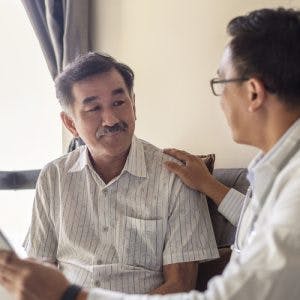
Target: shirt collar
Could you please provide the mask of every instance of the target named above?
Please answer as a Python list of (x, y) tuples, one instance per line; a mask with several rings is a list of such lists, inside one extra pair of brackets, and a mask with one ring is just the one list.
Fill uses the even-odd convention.
[(87, 147), (88, 146), (84, 145), (77, 148), (79, 152), (79, 155), (77, 159), (73, 165), (70, 168), (68, 172), (77, 172), (81, 171), (87, 166), (91, 167), (93, 169), (89, 156), (89, 152)]
[(124, 167), (122, 171), (122, 173), (126, 171), (131, 174), (137, 177), (147, 177), (147, 171), (145, 159), (144, 148), (141, 140), (137, 139), (134, 135), (132, 141), (132, 142), (128, 156)]
[[(122, 175), (126, 171), (131, 174), (137, 177), (147, 177), (147, 171), (145, 159), (144, 148), (142, 142), (133, 135), (131, 146), (123, 169), (121, 173)], [(80, 154), (78, 158), (68, 171), (71, 172), (76, 172), (81, 171), (87, 166), (94, 170), (89, 157), (89, 153), (88, 149), (86, 145), (79, 147)]]
[(258, 199), (265, 198), (264, 195), (268, 190), (277, 175), (286, 164), (287, 162), (299, 148), (300, 140), (300, 119), (298, 119), (284, 134), (271, 149), (271, 150), (264, 154), (261, 152), (253, 159), (249, 165), (248, 170), (248, 178)]

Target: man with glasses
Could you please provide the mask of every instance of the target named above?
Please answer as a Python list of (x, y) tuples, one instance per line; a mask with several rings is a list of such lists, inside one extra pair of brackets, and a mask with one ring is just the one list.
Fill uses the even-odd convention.
[(196, 190), (204, 192), (219, 205), (219, 210), (234, 224), (239, 223), (233, 255), (223, 274), (211, 280), (204, 294), (194, 291), (189, 293), (161, 296), (143, 296), (114, 293), (99, 289), (94, 289), (88, 292), (72, 285), (57, 271), (33, 262), (20, 260), (14, 254), (6, 253), (0, 254), (1, 284), (24, 300), (31, 299), (84, 299), (93, 300), (100, 299), (117, 300), (121, 299), (132, 300), (175, 300), (179, 299), (214, 300), (220, 299), (227, 300), (270, 299), (274, 300), (291, 299), (299, 299), (300, 287), (298, 283), (300, 274), (300, 163), (300, 11), (280, 9), (262, 9), (234, 19), (227, 25), (231, 39), (224, 52), (218, 73), (218, 78), (211, 81), (213, 93), (220, 96), (222, 107), (231, 129), (233, 138), (236, 142), (251, 145), (262, 150), (249, 166), (249, 180), (252, 185), (244, 202), (242, 195), (216, 181), (209, 173), (200, 159), (183, 151), (173, 150), (166, 151), (186, 163), (181, 166), (173, 162), (166, 163), (168, 169), (178, 174), (187, 185)]

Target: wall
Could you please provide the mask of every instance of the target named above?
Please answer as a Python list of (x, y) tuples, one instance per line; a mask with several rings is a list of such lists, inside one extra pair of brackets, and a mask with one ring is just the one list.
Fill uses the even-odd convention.
[[(37, 169), (42, 168), (45, 164), (61, 155), (61, 125), (59, 115), (60, 108), (54, 94), (53, 82), (46, 64), (41, 48), (32, 28), (21, 1), (0, 0), (0, 34), (2, 42), (0, 50), (0, 64), (1, 68), (0, 77), (1, 86), (0, 111), (0, 128), (1, 144), (0, 167), (1, 171)], [(30, 223), (34, 190), (0, 190), (0, 227), (10, 239), (15, 247), (19, 248), (23, 242)], [(6, 299), (0, 291), (0, 300)]]
[(215, 74), (222, 51), (227, 39), (225, 29), (228, 22), (232, 17), (245, 13), (257, 8), (284, 6), (300, 8), (300, 1), (232, 0), (223, 1), (177, 0), (92, 0), (92, 33), (93, 49), (103, 51), (110, 54), (133, 68), (136, 75), (135, 87), (137, 110), (138, 116), (136, 134), (141, 137), (161, 147), (176, 147), (185, 149), (194, 153), (216, 153), (217, 157), (216, 167), (241, 167), (246, 166), (257, 150), (246, 146), (237, 145), (232, 141), (228, 126), (219, 106), (219, 101), (217, 97), (212, 96), (209, 85), (209, 81)]

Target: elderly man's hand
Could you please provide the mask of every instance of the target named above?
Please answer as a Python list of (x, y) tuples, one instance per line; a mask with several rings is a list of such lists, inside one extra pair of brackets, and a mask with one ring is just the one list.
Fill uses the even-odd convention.
[(38, 263), (32, 260), (21, 260), (12, 252), (0, 251), (0, 284), (4, 287), (19, 300), (59, 300), (69, 285), (69, 283), (62, 273), (57, 270), (57, 268), (47, 264), (47, 265)]

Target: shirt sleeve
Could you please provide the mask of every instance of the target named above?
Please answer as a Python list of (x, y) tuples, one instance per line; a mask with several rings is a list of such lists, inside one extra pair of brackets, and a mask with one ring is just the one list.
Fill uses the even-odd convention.
[(218, 208), (218, 211), (228, 220), (235, 226), (237, 226), (237, 225), (242, 208), (245, 196), (245, 195), (234, 189), (230, 189), (228, 193), (225, 196)]
[(214, 277), (208, 284), (208, 289), (203, 293), (193, 291), (187, 294), (178, 294), (162, 296), (136, 296), (138, 295), (129, 296), (122, 294), (112, 294), (109, 292), (101, 290), (92, 290), (88, 300), (98, 300), (102, 299), (111, 300), (208, 300), (250, 300), (254, 299), (267, 300), (298, 299), (300, 294), (299, 278), (300, 276), (300, 261), (299, 257), (300, 249), (300, 224), (299, 220), (300, 210), (300, 191), (299, 186), (300, 170), (298, 173), (298, 179), (288, 183), (283, 190), (279, 192), (279, 196), (269, 214), (268, 220), (264, 225), (259, 227), (252, 236), (252, 239), (245, 249), (233, 257), (221, 276)]
[(205, 300), (204, 296), (198, 292), (196, 291), (192, 291), (188, 293), (180, 293), (164, 295), (138, 295), (139, 294), (131, 295), (125, 294), (117, 292), (114, 292), (102, 289), (91, 289), (88, 295), (88, 296), (87, 300)]
[(55, 262), (56, 260), (57, 239), (54, 225), (51, 216), (53, 216), (52, 210), (51, 208), (53, 204), (51, 202), (52, 198), (51, 191), (51, 177), (48, 170), (43, 169), (41, 173), (37, 182), (36, 189), (35, 197), (33, 205), (31, 223), (27, 235), (23, 244), (28, 256), (37, 258), (51, 262)]
[(181, 262), (198, 261), (213, 259), (219, 257), (213, 230), (208, 210), (206, 199), (204, 195), (190, 189), (177, 178), (176, 178), (178, 190), (175, 186), (170, 195), (171, 195), (168, 220), (163, 255), (163, 265), (177, 263)]

